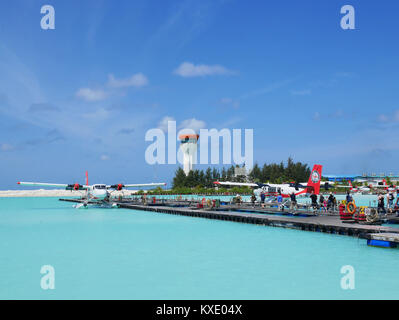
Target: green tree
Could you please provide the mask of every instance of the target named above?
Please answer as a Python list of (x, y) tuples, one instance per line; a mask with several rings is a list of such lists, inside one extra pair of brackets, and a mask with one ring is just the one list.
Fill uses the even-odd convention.
[(199, 175), (199, 181), (200, 185), (204, 187), (205, 185), (206, 187), (206, 183), (205, 174), (203, 170), (200, 170)]
[(234, 166), (231, 166), (227, 171), (227, 180), (230, 181), (234, 181), (235, 170)]
[(255, 163), (255, 164), (250, 173), (249, 172), (249, 176), (253, 182), (258, 182), (262, 180), (262, 172), (257, 163)]
[(195, 187), (196, 186), (195, 175), (194, 171), (192, 169), (188, 174), (186, 180), (185, 186), (191, 188)]
[(212, 173), (212, 178), (213, 182), (219, 180), (220, 178), (220, 174), (217, 168), (213, 168)]
[(209, 166), (205, 173), (205, 185), (207, 188), (211, 188), (213, 186), (212, 175), (212, 170)]
[(175, 188), (184, 187), (186, 186), (186, 181), (187, 177), (184, 171), (180, 166), (176, 171), (175, 176), (173, 179), (172, 186), (175, 190)]
[(221, 174), (221, 179), (222, 181), (226, 181), (227, 179), (227, 172), (225, 168), (223, 166)]

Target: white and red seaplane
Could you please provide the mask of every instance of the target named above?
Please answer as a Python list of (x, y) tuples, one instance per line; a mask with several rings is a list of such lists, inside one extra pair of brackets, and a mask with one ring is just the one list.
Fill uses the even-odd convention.
[(289, 198), (293, 192), (296, 196), (306, 196), (312, 193), (318, 195), (320, 191), (320, 187), (322, 174), (322, 165), (315, 164), (313, 168), (310, 175), (307, 183), (298, 183), (274, 184), (252, 183), (230, 182), (229, 181), (223, 182), (218, 181), (214, 182), (215, 185), (238, 186), (245, 186), (257, 188), (253, 191), (258, 199), (263, 192), (266, 197), (272, 197), (281, 194), (283, 198)]
[(39, 187), (50, 187), (57, 188), (74, 191), (82, 191), (82, 198), (80, 202), (86, 208), (88, 204), (101, 205), (109, 205), (110, 195), (115, 191), (121, 191), (128, 188), (143, 187), (148, 188), (160, 186), (165, 186), (167, 183), (156, 183), (134, 184), (126, 184), (120, 183), (112, 185), (101, 184), (97, 184), (89, 185), (88, 178), (88, 174), (86, 171), (86, 184), (82, 185), (78, 183), (70, 184), (40, 183), (42, 182), (17, 182), (17, 184), (22, 186)]

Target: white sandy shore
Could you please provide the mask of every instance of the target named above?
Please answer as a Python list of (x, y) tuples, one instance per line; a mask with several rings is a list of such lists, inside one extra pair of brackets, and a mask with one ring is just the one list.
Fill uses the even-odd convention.
[[(82, 191), (72, 191), (55, 189), (51, 190), (40, 189), (38, 190), (14, 190), (0, 191), (0, 198), (9, 197), (80, 197), (86, 193)], [(128, 191), (124, 191), (124, 195), (129, 195), (138, 191), (132, 190)], [(112, 196), (118, 196), (120, 192), (116, 191), (112, 193)]]

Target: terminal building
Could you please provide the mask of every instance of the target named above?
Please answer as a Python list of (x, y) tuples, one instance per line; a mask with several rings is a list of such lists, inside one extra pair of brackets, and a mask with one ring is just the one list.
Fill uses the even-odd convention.
[(382, 173), (378, 174), (374, 173), (368, 173), (349, 175), (323, 175), (323, 177), (329, 181), (336, 182), (348, 181), (361, 182), (382, 182), (382, 180), (388, 178), (392, 181), (399, 181), (399, 174), (395, 174), (391, 172), (387, 173)]

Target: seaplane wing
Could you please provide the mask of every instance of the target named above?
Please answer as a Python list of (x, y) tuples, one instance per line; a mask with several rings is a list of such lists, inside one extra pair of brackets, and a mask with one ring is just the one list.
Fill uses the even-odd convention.
[[(231, 182), (223, 182), (215, 181), (214, 184), (219, 185), (236, 186), (242, 186), (255, 187), (259, 187), (260, 185), (256, 183), (249, 183)], [(261, 184), (263, 185), (261, 186), (267, 186), (265, 185)]]
[(60, 184), (50, 183), (32, 182), (18, 182), (19, 185), (28, 186), (35, 186), (50, 187), (59, 188), (70, 189), (68, 188), (75, 189), (80, 189), (80, 190), (89, 188), (87, 187), (89, 186), (85, 186), (77, 184)]
[[(165, 183), (148, 183), (146, 184), (123, 184), (123, 187), (126, 188), (143, 187), (149, 187), (164, 186), (167, 184)], [(114, 186), (107, 186), (107, 188), (114, 188)]]
[(28, 182), (18, 182), (19, 185), (28, 186), (35, 186), (52, 187), (61, 188), (65, 188), (69, 185), (67, 184), (62, 184), (46, 183)]

